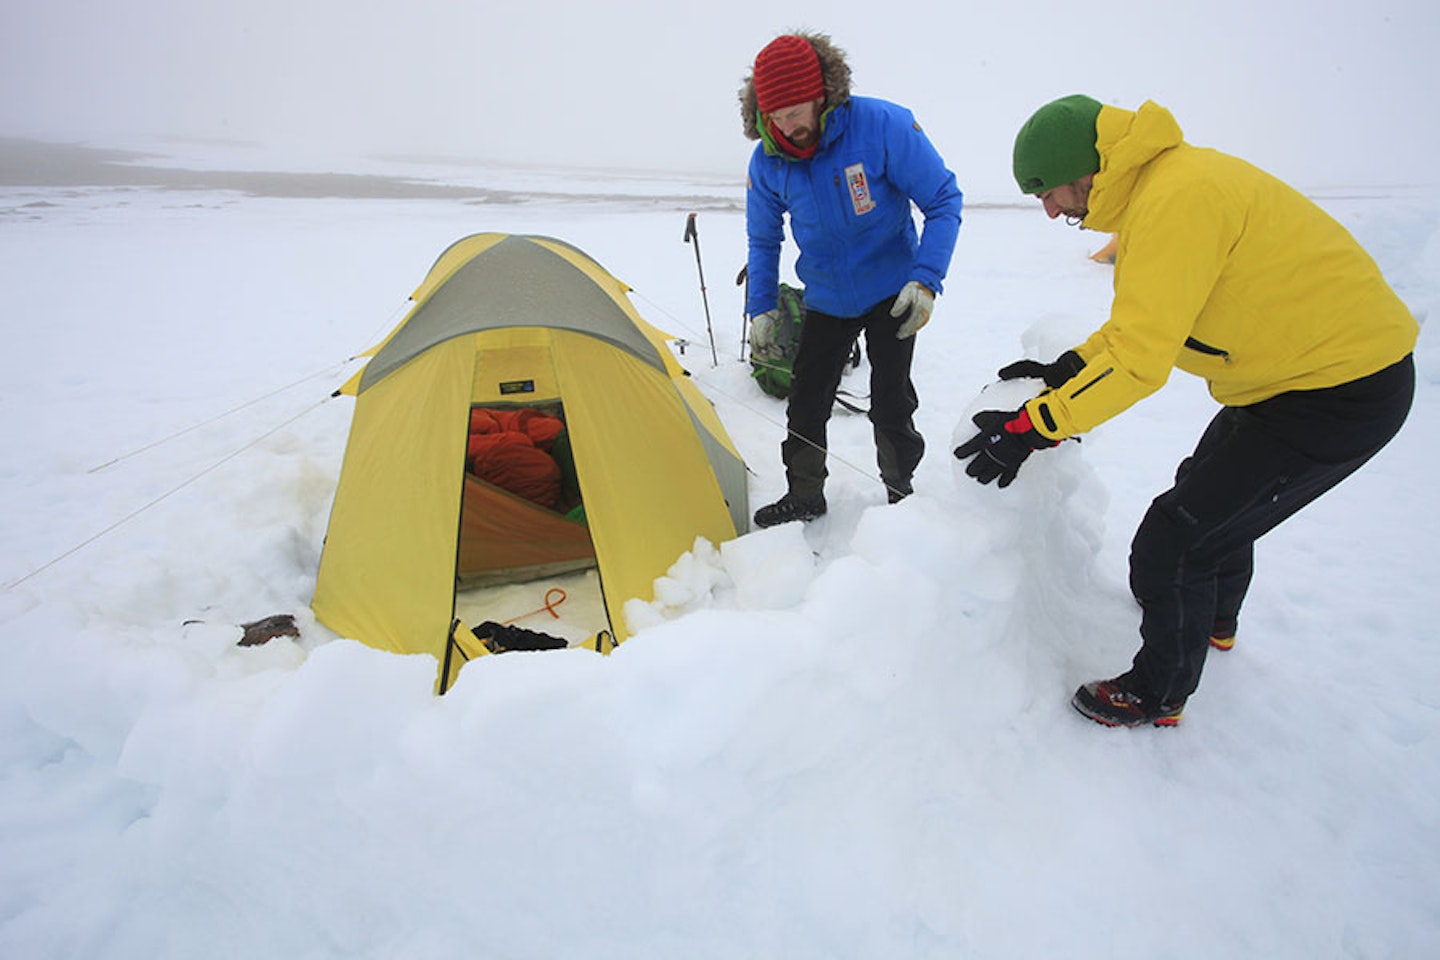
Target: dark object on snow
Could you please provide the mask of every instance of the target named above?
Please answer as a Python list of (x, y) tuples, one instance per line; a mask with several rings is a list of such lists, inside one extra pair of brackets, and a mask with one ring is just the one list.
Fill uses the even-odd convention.
[(242, 646), (261, 645), (276, 637), (283, 636), (298, 638), (300, 634), (293, 615), (283, 614), (266, 617), (250, 623), (242, 624), (243, 636), (237, 645)]
[(502, 624), (492, 621), (486, 621), (472, 628), (473, 635), (483, 643), (491, 653), (501, 653), (509, 651), (529, 651), (563, 649), (569, 645), (567, 640), (539, 632)]

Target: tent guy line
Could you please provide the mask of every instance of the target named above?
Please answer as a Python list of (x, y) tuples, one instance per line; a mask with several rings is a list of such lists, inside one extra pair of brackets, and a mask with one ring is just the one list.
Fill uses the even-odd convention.
[[(716, 379), (686, 367), (687, 372), (707, 391), (722, 396), (747, 412), (789, 434), (787, 424), (766, 413), (746, 400), (721, 386)], [(667, 318), (670, 323), (694, 333), (693, 329), (681, 318), (641, 292), (630, 286), (630, 294)], [(874, 478), (870, 470), (853, 463), (831, 450), (824, 449), (809, 439), (789, 433), (824, 453), (838, 464), (865, 478)], [(675, 337), (675, 342), (683, 345), (692, 341), (685, 338)], [(858, 410), (852, 405), (838, 401), (853, 412)], [(747, 470), (753, 471), (747, 464)]]
[(9, 592), (110, 534), (257, 445), (269, 437), (312, 412), (333, 399), (333, 395), (327, 395), (191, 476), (172, 488), (135, 509), (101, 530), (30, 571), (0, 588), (4, 592)]
[(262, 402), (310, 381), (324, 377), (331, 377), (342, 368), (357, 359), (357, 354), (321, 370), (303, 377), (290, 383), (245, 401), (205, 420), (198, 422), (127, 452), (89, 469), (87, 473), (94, 474), (102, 471), (118, 463), (166, 444), (201, 428), (215, 423), (256, 404)]
[[(847, 459), (836, 452), (790, 431), (787, 424), (763, 411), (745, 399), (726, 389), (716, 382), (692, 371), (691, 376), (700, 383), (704, 390), (722, 396), (742, 409), (791, 436), (801, 440), (824, 454), (835, 463), (852, 471), (858, 476), (880, 482), (872, 471)], [(754, 469), (747, 465), (747, 470), (753, 474)]]

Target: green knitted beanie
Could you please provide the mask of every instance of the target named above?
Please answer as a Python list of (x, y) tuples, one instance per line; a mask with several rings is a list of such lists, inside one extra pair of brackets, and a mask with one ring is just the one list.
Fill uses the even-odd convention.
[(1013, 173), (1022, 193), (1038, 195), (1098, 171), (1101, 164), (1096, 147), (1096, 120), (1103, 104), (1086, 95), (1076, 94), (1052, 101), (1035, 112), (1019, 131), (1015, 142), (1013, 156)]

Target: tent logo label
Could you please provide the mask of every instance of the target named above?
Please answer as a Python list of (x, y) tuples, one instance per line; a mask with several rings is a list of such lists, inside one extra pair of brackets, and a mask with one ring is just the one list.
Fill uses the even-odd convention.
[(498, 385), (500, 395), (509, 395), (535, 392), (535, 384), (533, 380), (504, 381)]

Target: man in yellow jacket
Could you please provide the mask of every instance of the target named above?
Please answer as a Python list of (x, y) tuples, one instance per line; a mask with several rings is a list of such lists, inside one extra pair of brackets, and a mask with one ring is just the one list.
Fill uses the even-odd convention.
[(1207, 651), (1232, 647), (1240, 607), (1252, 575), (1254, 541), (1354, 472), (1398, 433), (1412, 403), (1417, 322), (1371, 258), (1342, 226), (1300, 193), (1241, 159), (1187, 144), (1171, 113), (1150, 101), (1131, 112), (1077, 94), (1045, 105), (1022, 126), (1014, 146), (1014, 173), (1022, 192), (1037, 196), (1050, 216), (1118, 237), (1114, 294), (1109, 320), (1083, 343), (1050, 363), (1024, 359), (1001, 370), (1001, 378), (1039, 377), (1048, 388), (1017, 411), (984, 411), (972, 417), (980, 432), (954, 451), (972, 478), (1008, 486), (1029, 454), (1090, 430), (1163, 386), (1174, 367), (1204, 378), (1221, 409), (1177, 471), (1175, 484), (1153, 501), (1131, 543), (1130, 586), (1142, 609), (1141, 648), (1126, 674), (1081, 685), (1072, 702), (1084, 716), (1111, 726), (1174, 725), (1198, 685)]

